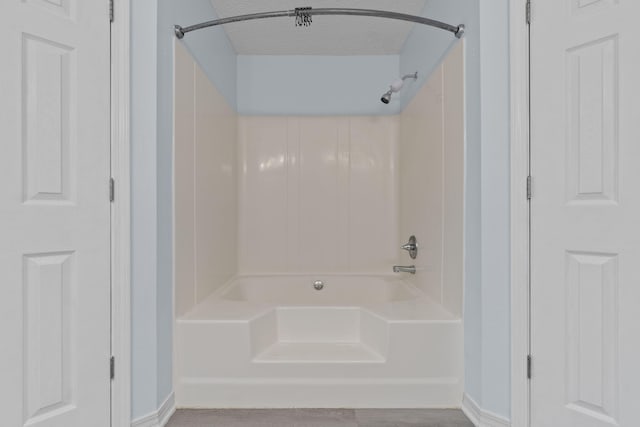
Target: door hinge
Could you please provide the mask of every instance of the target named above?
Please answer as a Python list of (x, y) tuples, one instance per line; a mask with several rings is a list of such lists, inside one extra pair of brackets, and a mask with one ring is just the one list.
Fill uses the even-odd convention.
[(115, 22), (114, 21), (114, 0), (109, 0), (109, 18), (111, 23)]
[(530, 174), (528, 177), (527, 175), (526, 190), (527, 200), (530, 200), (532, 197), (532, 178)]
[(116, 357), (112, 356), (110, 358), (110, 378), (112, 381), (115, 377), (115, 358)]
[(528, 355), (527, 358), (527, 379), (531, 379), (532, 371), (532, 359), (531, 355)]
[(526, 22), (529, 26), (531, 23), (531, 0), (527, 0), (526, 5)]
[(115, 198), (115, 180), (112, 178), (110, 178), (109, 181), (109, 198), (110, 202), (114, 202)]

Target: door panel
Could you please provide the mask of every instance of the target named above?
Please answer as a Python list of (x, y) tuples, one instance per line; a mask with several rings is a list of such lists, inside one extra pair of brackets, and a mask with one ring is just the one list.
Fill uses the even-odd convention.
[(640, 50), (637, 43), (640, 36), (636, 20), (640, 13), (640, 2), (633, 0), (566, 0), (561, 2), (534, 0), (531, 30), (531, 165), (533, 180), (533, 197), (531, 201), (531, 345), (533, 360), (533, 374), (531, 384), (531, 426), (573, 426), (578, 427), (637, 426), (635, 406), (640, 399), (640, 373), (637, 362), (640, 355), (640, 189), (640, 105), (637, 101), (640, 90)]
[(0, 50), (3, 59), (0, 65), (0, 125), (2, 140), (0, 164), (0, 332), (2, 339), (0, 358), (0, 424), (4, 426), (71, 427), (91, 426), (106, 427), (110, 425), (110, 219), (108, 194), (109, 160), (109, 134), (110, 36), (107, 1), (53, 0), (5, 0), (0, 3)]

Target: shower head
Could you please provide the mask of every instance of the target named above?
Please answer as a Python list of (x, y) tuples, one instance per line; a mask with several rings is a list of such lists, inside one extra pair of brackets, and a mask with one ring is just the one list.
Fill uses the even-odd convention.
[(381, 101), (385, 104), (389, 104), (393, 93), (399, 92), (402, 88), (404, 84), (404, 80), (409, 79), (407, 78), (417, 79), (417, 72), (412, 74), (408, 74), (397, 80), (393, 82), (390, 86), (389, 90), (381, 96)]
[(381, 101), (385, 104), (389, 104), (393, 91), (391, 90), (389, 90), (381, 97)]

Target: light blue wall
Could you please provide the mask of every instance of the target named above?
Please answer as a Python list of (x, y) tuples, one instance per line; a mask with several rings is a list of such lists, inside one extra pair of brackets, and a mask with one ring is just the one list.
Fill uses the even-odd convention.
[[(187, 25), (216, 17), (209, 0), (136, 0), (132, 2), (132, 82), (132, 124), (132, 375), (132, 419), (139, 418), (157, 410), (172, 391), (172, 331), (173, 327), (172, 254), (173, 241), (172, 224), (173, 46), (173, 24)], [(184, 43), (194, 55), (203, 69), (232, 106), (236, 107), (236, 55), (223, 30), (219, 27), (190, 34)]]
[(480, 304), (482, 308), (482, 406), (484, 410), (508, 416), (510, 412), (510, 181), (510, 130), (509, 123), (510, 111), (509, 88), (509, 0), (493, 0), (481, 2), (480, 13), (481, 64), (481, 128), (482, 150), (481, 160), (482, 168), (482, 296)]
[(385, 105), (380, 100), (381, 96), (399, 75), (399, 59), (398, 55), (362, 56), (313, 56), (309, 55), (289, 56), (242, 55), (238, 57), (238, 110), (241, 115), (379, 115), (397, 114), (400, 110), (400, 97), (392, 98), (391, 104)]
[(157, 410), (157, 366), (158, 350), (156, 337), (157, 255), (157, 205), (156, 168), (157, 148), (156, 144), (157, 66), (157, 0), (136, 0), (132, 2), (131, 51), (131, 233), (132, 269), (131, 273), (132, 289), (132, 410), (135, 417)]
[[(466, 145), (465, 150), (466, 173), (465, 180), (465, 296), (464, 316), (465, 334), (465, 392), (485, 410), (506, 417), (510, 416), (509, 255), (509, 169), (508, 0), (497, 0), (482, 2), (478, 0), (428, 0), (422, 15), (453, 24), (465, 23), (466, 27), (465, 44)], [(449, 34), (429, 28), (416, 26), (404, 46), (400, 61), (402, 73), (416, 69), (433, 70), (455, 41)], [(420, 85), (403, 94), (403, 106), (412, 99)]]

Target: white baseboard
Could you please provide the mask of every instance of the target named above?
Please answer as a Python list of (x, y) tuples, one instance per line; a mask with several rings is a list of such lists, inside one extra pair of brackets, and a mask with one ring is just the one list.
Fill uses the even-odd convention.
[(131, 427), (164, 427), (168, 422), (175, 411), (175, 397), (173, 391), (163, 403), (158, 410), (132, 421)]
[(510, 421), (503, 417), (481, 409), (477, 403), (465, 393), (463, 397), (462, 410), (464, 413), (476, 427), (510, 427)]

